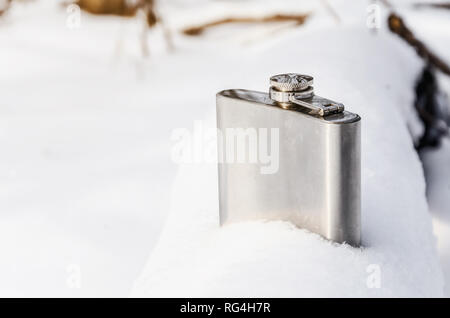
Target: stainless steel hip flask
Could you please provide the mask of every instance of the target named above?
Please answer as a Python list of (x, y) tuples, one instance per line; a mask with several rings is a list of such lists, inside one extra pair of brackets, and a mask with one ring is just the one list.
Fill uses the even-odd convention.
[(225, 90), (217, 93), (217, 113), (219, 168), (219, 203), (221, 224), (249, 220), (285, 220), (336, 242), (360, 246), (360, 216), (361, 212), (360, 185), (361, 172), (360, 161), (360, 117), (356, 114), (344, 110), (344, 105), (314, 94), (313, 77), (299, 74), (282, 74), (271, 77), (269, 94), (261, 92), (238, 89)]

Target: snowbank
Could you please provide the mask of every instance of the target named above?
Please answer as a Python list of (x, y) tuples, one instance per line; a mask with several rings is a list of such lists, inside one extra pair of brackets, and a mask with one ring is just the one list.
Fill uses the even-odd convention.
[[(362, 190), (363, 200), (362, 223), (363, 248), (357, 249), (344, 245), (332, 244), (316, 235), (283, 222), (252, 222), (230, 225), (222, 228), (218, 226), (217, 182), (216, 166), (212, 164), (181, 166), (173, 188), (171, 212), (164, 231), (140, 279), (136, 281), (132, 296), (173, 297), (224, 297), (373, 296), (442, 296), (443, 280), (437, 257), (425, 195), (425, 185), (421, 164), (415, 151), (406, 124), (405, 115), (413, 101), (413, 84), (421, 66), (415, 55), (400, 42), (382, 31), (376, 37), (363, 28), (343, 27), (336, 30), (314, 29), (307, 32), (300, 30), (285, 36), (274, 45), (250, 57), (246, 56), (228, 65), (233, 72), (222, 71), (218, 76), (225, 77), (232, 87), (267, 90), (267, 79), (270, 74), (292, 71), (314, 74), (316, 81), (315, 89), (318, 94), (342, 101), (348, 109), (362, 116)], [(214, 126), (214, 115), (209, 115), (207, 122)], [(223, 61), (220, 67), (226, 70)], [(257, 83), (250, 88), (249, 83)]]
[[(300, 28), (278, 25), (250, 26), (246, 25), (218, 27), (199, 38), (188, 38), (174, 32), (175, 53), (167, 52), (161, 28), (149, 33), (150, 59), (142, 60), (140, 49), (140, 23), (136, 20), (92, 16), (82, 13), (80, 28), (70, 29), (67, 25), (68, 13), (59, 1), (15, 2), (11, 10), (0, 22), (0, 56), (2, 97), (0, 103), (0, 212), (0, 296), (125, 296), (152, 249), (167, 209), (169, 192), (177, 167), (170, 159), (170, 134), (175, 127), (191, 128), (194, 120), (203, 118), (214, 109), (216, 91), (232, 87), (266, 90), (268, 76), (275, 73), (294, 71), (314, 74), (318, 93), (339, 100), (363, 116), (363, 239), (366, 247), (362, 251), (343, 246), (334, 246), (316, 236), (283, 223), (259, 223), (241, 224), (218, 229), (215, 165), (180, 167), (172, 194), (171, 216), (163, 236), (133, 293), (140, 296), (189, 295), (440, 295), (441, 283), (425, 201), (421, 168), (411, 144), (403, 119), (412, 103), (412, 85), (420, 66), (414, 54), (397, 40), (380, 31), (378, 36), (366, 29), (366, 2), (332, 1), (343, 23), (337, 24), (318, 2), (291, 0), (221, 2), (215, 1), (163, 1), (161, 10), (173, 30), (228, 14), (313, 12), (312, 18)], [(379, 264), (381, 289), (366, 289), (366, 282), (369, 274), (376, 274), (377, 268)]]

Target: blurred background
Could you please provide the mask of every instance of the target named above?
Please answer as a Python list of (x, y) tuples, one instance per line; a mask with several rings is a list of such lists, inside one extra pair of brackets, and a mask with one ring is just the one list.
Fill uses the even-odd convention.
[[(249, 61), (293, 35), (297, 38), (327, 29), (345, 33), (357, 28), (366, 38), (385, 34), (414, 54), (414, 84), (406, 94), (415, 94), (411, 105), (402, 105), (412, 140), (423, 163), (429, 205), (442, 264), (447, 281), (450, 276), (450, 143), (448, 129), (450, 114), (448, 95), (450, 91), (450, 1), (285, 0), (81, 0), (77, 1), (39, 0), (0, 0), (0, 296), (126, 296), (156, 243), (171, 203), (170, 189), (178, 167), (171, 160), (171, 132), (177, 127), (191, 127), (194, 120), (201, 119), (215, 110), (214, 94), (219, 90), (234, 87), (261, 90), (267, 88), (266, 65), (245, 66), (243, 61)], [(367, 75), (367, 86), (382, 77), (384, 65), (379, 65), (380, 76)], [(372, 63), (369, 56), (362, 63)], [(339, 59), (327, 63), (339, 64)]]

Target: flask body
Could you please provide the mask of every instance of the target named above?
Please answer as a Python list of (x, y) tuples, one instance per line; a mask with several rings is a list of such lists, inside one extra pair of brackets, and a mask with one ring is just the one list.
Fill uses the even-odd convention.
[[(251, 220), (284, 220), (336, 242), (359, 246), (361, 238), (361, 181), (360, 116), (347, 111), (322, 117), (310, 115), (300, 105), (286, 110), (275, 102), (266, 93), (236, 89), (222, 91), (217, 94), (217, 126), (220, 133), (218, 142), (219, 160), (219, 203), (221, 224)], [(232, 158), (239, 149), (239, 141), (229, 139), (237, 136), (226, 133), (235, 129), (248, 134), (243, 137), (248, 146), (257, 139), (257, 156), (263, 154), (264, 159), (237, 161)], [(246, 159), (250, 158), (250, 153), (246, 152)]]

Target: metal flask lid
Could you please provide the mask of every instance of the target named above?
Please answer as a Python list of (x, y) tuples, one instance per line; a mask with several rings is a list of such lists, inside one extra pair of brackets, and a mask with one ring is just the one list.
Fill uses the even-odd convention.
[(269, 92), (270, 98), (280, 104), (281, 107), (288, 108), (294, 104), (310, 109), (310, 113), (314, 115), (325, 116), (331, 114), (339, 113), (344, 111), (344, 106), (343, 104), (324, 99), (314, 99), (313, 77), (308, 75), (293, 73), (287, 73), (285, 74), (281, 74), (270, 77), (270, 88)]

